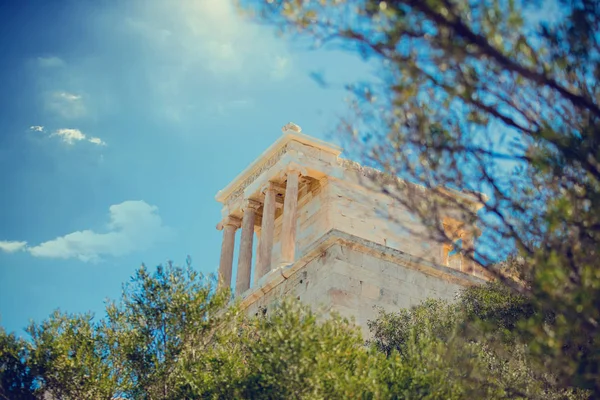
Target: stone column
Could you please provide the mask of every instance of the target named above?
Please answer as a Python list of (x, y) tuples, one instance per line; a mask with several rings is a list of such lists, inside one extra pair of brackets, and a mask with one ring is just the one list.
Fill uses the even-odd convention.
[(261, 237), (259, 245), (255, 279), (256, 283), (263, 276), (269, 272), (271, 267), (273, 242), (274, 236), (274, 225), (276, 205), (276, 195), (275, 188), (272, 182), (269, 182), (264, 189), (265, 196), (262, 219), (261, 232)]
[(240, 226), (241, 221), (237, 218), (229, 215), (223, 222), (218, 225), (218, 229), (223, 231), (223, 237), (220, 260), (219, 271), (219, 277), (218, 284), (220, 288), (231, 288), (232, 268), (235, 240), (235, 232)]
[(300, 171), (296, 169), (290, 169), (287, 173), (287, 182), (285, 194), (281, 238), (281, 242), (282, 262), (287, 264), (295, 262), (295, 254), (297, 219), (298, 196)]
[(254, 227), (256, 212), (260, 204), (253, 200), (247, 200), (243, 210), (242, 229), (239, 254), (238, 259), (238, 265), (235, 294), (239, 295), (249, 289), (250, 285), (252, 258)]
[(256, 242), (257, 242), (255, 247), (256, 251), (256, 256), (254, 262), (254, 282), (255, 284), (258, 280), (257, 274), (258, 268), (261, 262), (261, 258), (260, 249), (262, 239), (261, 236), (261, 227), (259, 226), (255, 226), (255, 238)]

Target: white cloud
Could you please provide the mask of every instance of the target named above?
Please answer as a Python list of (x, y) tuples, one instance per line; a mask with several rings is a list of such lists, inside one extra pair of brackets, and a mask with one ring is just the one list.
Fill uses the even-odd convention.
[(52, 136), (60, 136), (63, 141), (71, 146), (74, 142), (84, 140), (86, 136), (78, 129), (59, 129), (53, 133)]
[(57, 92), (47, 93), (44, 100), (46, 108), (49, 111), (57, 114), (66, 119), (76, 119), (87, 115), (87, 111), (81, 95), (61, 91)]
[(12, 253), (25, 249), (27, 242), (23, 241), (0, 241), (0, 251), (6, 252), (8, 253)]
[(55, 93), (55, 95), (56, 97), (64, 100), (70, 102), (75, 102), (81, 100), (81, 95), (77, 95), (65, 92), (57, 92), (59, 93)]
[(57, 136), (61, 138), (63, 142), (72, 145), (76, 142), (86, 140), (94, 145), (105, 146), (106, 144), (103, 140), (97, 137), (87, 137), (82, 131), (78, 129), (68, 128), (63, 128), (55, 131), (49, 136)]
[(39, 57), (37, 58), (38, 64), (40, 67), (47, 68), (53, 68), (65, 66), (66, 64), (61, 58), (54, 56), (50, 56), (48, 57)]
[(29, 129), (32, 131), (39, 132), (44, 132), (44, 126), (31, 126)]
[(107, 144), (99, 138), (97, 137), (92, 137), (88, 139), (89, 142), (97, 145), (104, 146)]
[(172, 234), (172, 230), (164, 225), (156, 207), (150, 205), (143, 201), (126, 201), (120, 204), (112, 205), (109, 209), (110, 221), (107, 226), (107, 232), (99, 233), (92, 230), (77, 231), (40, 244), (36, 246), (27, 248), (30, 254), (36, 257), (57, 258), (65, 259), (74, 258), (84, 261), (98, 261), (103, 256), (122, 256), (137, 251), (141, 251), (162, 240), (168, 239)]

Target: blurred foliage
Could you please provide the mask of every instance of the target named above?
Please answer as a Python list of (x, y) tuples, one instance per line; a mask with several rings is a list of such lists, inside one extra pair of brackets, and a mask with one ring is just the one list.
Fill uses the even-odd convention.
[[(460, 249), (464, 256), (480, 263), (538, 310), (519, 325), (522, 337), (527, 339), (527, 352), (554, 373), (562, 386), (589, 389), (600, 399), (600, 48), (600, 2), (593, 0), (518, 1), (510, 0), (319, 0), (258, 0), (240, 2), (257, 20), (279, 26), (282, 31), (298, 35), (319, 46), (339, 47), (361, 55), (375, 66), (375, 76), (363, 82), (347, 82), (352, 95), (348, 115), (341, 120), (338, 129), (361, 164), (376, 168), (386, 174), (366, 174), (365, 182), (393, 197), (427, 225), (427, 238), (453, 244), (456, 238), (443, 226), (446, 215), (457, 215), (471, 235), (484, 231), (476, 246), (469, 245)], [(496, 267), (501, 250), (517, 250), (518, 267), (508, 271)], [(417, 187), (429, 188), (427, 196), (420, 195)], [(459, 190), (466, 196), (457, 196), (446, 188)], [(504, 330), (512, 330), (510, 320)], [(481, 210), (471, 202), (480, 202)]]
[(29, 343), (13, 334), (9, 334), (0, 326), (0, 399), (36, 399), (32, 391), (34, 376), (31, 372), (29, 365), (30, 349)]

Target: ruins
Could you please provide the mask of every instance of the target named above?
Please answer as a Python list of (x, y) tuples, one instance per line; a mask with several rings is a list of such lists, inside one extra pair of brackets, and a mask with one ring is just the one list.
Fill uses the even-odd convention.
[[(406, 226), (419, 230), (418, 223), (405, 208), (389, 196), (361, 184), (361, 165), (339, 157), (343, 149), (301, 133), (300, 126), (290, 123), (282, 127), (283, 135), (244, 171), (216, 195), (216, 200), (222, 204), (222, 219), (216, 227), (223, 232), (218, 284), (226, 287), (234, 284), (234, 295), (241, 300), (241, 306), (250, 313), (257, 313), (285, 296), (292, 296), (326, 313), (334, 311), (351, 318), (366, 332), (366, 322), (376, 316), (375, 306), (388, 310), (395, 310), (417, 304), (428, 297), (451, 299), (461, 287), (485, 282), (485, 271), (476, 267), (459, 253), (452, 255), (448, 246), (406, 234)], [(459, 235), (463, 241), (473, 242), (473, 234), (466, 230)], [(234, 254), (237, 249), (237, 274), (233, 283)], [(468, 193), (456, 192), (457, 196), (469, 197)], [(473, 200), (475, 209), (482, 206)], [(236, 245), (236, 233), (239, 229), (240, 234)]]

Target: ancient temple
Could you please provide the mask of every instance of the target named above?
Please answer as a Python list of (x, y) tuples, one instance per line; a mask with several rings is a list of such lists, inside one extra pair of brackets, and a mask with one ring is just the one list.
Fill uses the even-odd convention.
[[(325, 312), (335, 311), (352, 318), (365, 329), (367, 321), (376, 315), (375, 306), (390, 310), (408, 307), (430, 297), (450, 299), (462, 286), (482, 283), (486, 278), (484, 272), (458, 254), (451, 255), (449, 246), (427, 241), (407, 233), (407, 228), (419, 229), (417, 221), (394, 199), (363, 184), (361, 166), (340, 157), (342, 150), (336, 146), (303, 134), (297, 125), (290, 123), (283, 127), (283, 135), (244, 171), (215, 196), (222, 205), (222, 218), (217, 227), (223, 234), (219, 272), (219, 285), (234, 286), (234, 293), (248, 312), (255, 313), (285, 296), (292, 296)], [(473, 242), (471, 231), (458, 232), (464, 242)], [(232, 274), (237, 246), (237, 273), (234, 280)], [(472, 206), (476, 209), (482, 206), (473, 197)], [(461, 196), (470, 201), (467, 193), (456, 192), (456, 196)]]

